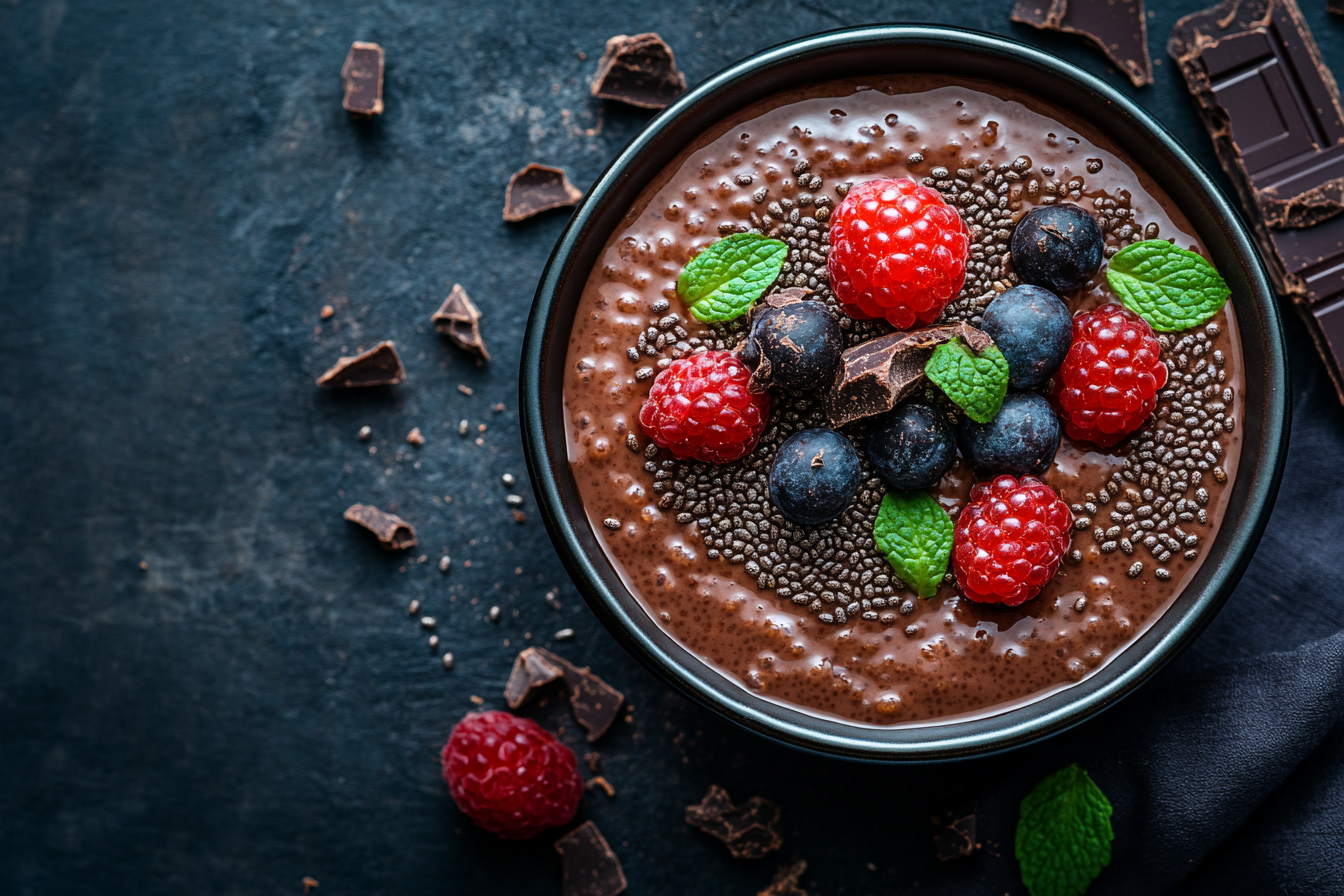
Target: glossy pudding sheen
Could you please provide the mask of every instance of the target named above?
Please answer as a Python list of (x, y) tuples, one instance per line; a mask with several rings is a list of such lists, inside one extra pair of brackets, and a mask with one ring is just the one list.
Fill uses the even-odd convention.
[[(825, 222), (847, 183), (905, 175), (937, 189), (962, 212), (974, 238), (966, 286), (943, 317), (977, 324), (986, 303), (1016, 282), (1007, 250), (1010, 223), (1041, 203), (1072, 202), (1099, 217), (1110, 250), (1155, 235), (1202, 254), (1201, 241), (1181, 212), (1132, 161), (1095, 130), (1040, 99), (998, 86), (929, 76), (901, 76), (829, 83), (774, 96), (700, 136), (639, 198), (607, 243), (585, 286), (569, 341), (563, 396), (571, 466), (591, 527), (631, 594), (658, 624), (709, 665), (755, 694), (811, 713), (885, 727), (991, 715), (1079, 682), (1117, 655), (1169, 607), (1201, 564), (1223, 513), (1240, 452), (1241, 353), (1230, 303), (1206, 325), (1160, 338), (1170, 375), (1154, 416), (1139, 432), (1106, 453), (1065, 439), (1045, 479), (1071, 507), (1075, 521), (1070, 554), (1041, 594), (1015, 608), (971, 602), (947, 579), (933, 599), (920, 599), (903, 587), (874, 545), (871, 523), (885, 488), (869, 467), (851, 510), (815, 533), (784, 521), (770, 504), (761, 459), (789, 433), (821, 422), (818, 396), (774, 396), (770, 430), (752, 455), (723, 469), (677, 460), (656, 451), (638, 425), (638, 413), (658, 370), (701, 347), (733, 349), (742, 340), (745, 320), (710, 328), (691, 317), (674, 286), (689, 257), (724, 234), (749, 229), (789, 241), (789, 260), (776, 286), (807, 286), (827, 302)], [(955, 518), (975, 479), (961, 460), (932, 491)], [(1102, 269), (1090, 284), (1062, 298), (1074, 313), (1112, 300)], [(848, 346), (889, 331), (884, 323), (843, 321)], [(863, 424), (843, 428), (861, 450)]]

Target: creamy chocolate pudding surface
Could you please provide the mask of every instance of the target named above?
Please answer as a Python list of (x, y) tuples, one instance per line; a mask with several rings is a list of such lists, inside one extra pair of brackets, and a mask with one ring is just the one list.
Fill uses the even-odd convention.
[[(777, 287), (805, 286), (830, 303), (825, 266), (827, 218), (851, 182), (906, 175), (939, 190), (962, 214), (973, 234), (966, 286), (943, 317), (977, 324), (987, 302), (1016, 283), (1006, 245), (1013, 221), (1035, 206), (1065, 201), (1097, 216), (1110, 253), (1136, 239), (1160, 237), (1203, 254), (1203, 245), (1182, 213), (1134, 163), (1100, 133), (1040, 99), (997, 85), (931, 76), (896, 76), (825, 83), (771, 97), (703, 135), (644, 191), (606, 245), (587, 282), (569, 340), (563, 396), (571, 467), (591, 526), (630, 592), (657, 623), (712, 667), (760, 696), (820, 715), (885, 726), (988, 716), (1085, 679), (1141, 634), (1174, 601), (1201, 563), (1224, 512), (1240, 453), (1241, 352), (1231, 304), (1203, 326), (1159, 337), (1170, 374), (1153, 418), (1130, 438), (1105, 451), (1064, 439), (1046, 480), (1071, 507), (1075, 521), (1071, 551), (1041, 594), (1017, 607), (978, 603), (959, 595), (950, 575), (933, 599), (920, 599), (902, 585), (873, 543), (872, 521), (886, 487), (869, 466), (851, 508), (835, 522), (812, 528), (788, 523), (771, 507), (764, 472), (784, 436), (821, 423), (819, 395), (775, 396), (769, 429), (754, 453), (723, 467), (674, 460), (651, 444), (638, 425), (638, 411), (658, 370), (695, 350), (736, 348), (745, 330), (743, 320), (710, 328), (691, 317), (675, 289), (688, 258), (724, 234), (749, 230), (783, 239), (791, 248)], [(932, 492), (954, 518), (967, 497), (975, 476), (960, 460)], [(1073, 313), (1113, 300), (1102, 269), (1089, 285), (1062, 297)], [(884, 323), (850, 321), (841, 315), (847, 345), (891, 331)], [(862, 423), (842, 429), (862, 446)]]

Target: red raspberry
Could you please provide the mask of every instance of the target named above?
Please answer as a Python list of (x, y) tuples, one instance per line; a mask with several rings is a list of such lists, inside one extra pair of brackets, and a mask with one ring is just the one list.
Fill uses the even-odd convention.
[(747, 388), (751, 373), (732, 351), (709, 351), (675, 361), (658, 375), (640, 412), (640, 423), (651, 439), (678, 458), (690, 458), (711, 463), (726, 463), (737, 459), (752, 451), (766, 427), (770, 403), (767, 393), (751, 393)]
[(967, 228), (957, 211), (945, 202), (936, 190), (918, 185), (909, 178), (863, 182), (853, 187), (831, 217), (828, 267), (832, 291), (845, 312), (858, 320), (883, 317), (900, 331), (933, 323), (963, 287), (970, 242)]
[(1072, 517), (1068, 507), (1053, 489), (1033, 477), (1016, 478), (1002, 474), (989, 483), (977, 483), (971, 490), (970, 499), (958, 517), (954, 532), (953, 563), (960, 591), (974, 601), (1016, 606), (1037, 595), (1055, 574), (1070, 542)]
[(1149, 324), (1139, 316), (1117, 304), (1106, 304), (1092, 311), (1074, 316), (1072, 326), (1072, 344), (1055, 379), (1052, 396), (1071, 438), (1105, 447), (1111, 447), (1144, 423), (1156, 407), (1157, 393), (1166, 383), (1168, 371), (1160, 356), (1160, 347)]
[(567, 823), (575, 815), (583, 790), (583, 781), (577, 771), (574, 753), (534, 722), (502, 711), (467, 714), (454, 728), (441, 754), (444, 778), (458, 807), (480, 827), (505, 839), (527, 839), (546, 829)]

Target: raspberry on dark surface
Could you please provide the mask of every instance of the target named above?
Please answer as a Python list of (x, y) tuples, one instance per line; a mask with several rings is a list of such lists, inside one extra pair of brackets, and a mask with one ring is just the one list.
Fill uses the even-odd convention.
[(748, 387), (751, 372), (732, 352), (708, 351), (675, 361), (658, 375), (640, 412), (640, 424), (654, 442), (677, 457), (716, 463), (731, 462), (750, 452), (766, 427), (770, 403), (768, 393), (751, 393)]
[(468, 714), (455, 727), (441, 753), (443, 776), (458, 807), (481, 828), (507, 839), (525, 839), (573, 819), (584, 789), (573, 752), (533, 721), (501, 711)]
[(1036, 596), (1053, 577), (1070, 543), (1072, 517), (1068, 506), (1051, 487), (1030, 476), (1019, 479), (1005, 475), (973, 486), (969, 500), (956, 520), (952, 559), (958, 586), (968, 598), (981, 602), (1016, 606)]

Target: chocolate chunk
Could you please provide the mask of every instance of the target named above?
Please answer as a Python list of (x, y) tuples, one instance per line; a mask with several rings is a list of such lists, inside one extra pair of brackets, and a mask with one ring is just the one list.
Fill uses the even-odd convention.
[(1344, 0), (1327, 0), (1327, 12), (1337, 15), (1344, 15)]
[(1013, 21), (1030, 25), (1040, 29), (1076, 34), (1091, 40), (1127, 75), (1137, 88), (1153, 82), (1151, 61), (1147, 50), (1145, 15), (1142, 0), (1018, 0), (1011, 15)]
[(383, 50), (379, 44), (355, 41), (352, 45), (341, 71), (344, 87), (343, 107), (352, 114), (363, 116), (379, 115), (383, 112), (382, 94), (385, 58)]
[(1185, 17), (1176, 24), (1168, 44), (1214, 142), (1215, 150), (1250, 216), (1256, 240), (1278, 293), (1289, 297), (1311, 333), (1340, 398), (1344, 402), (1344, 343), (1338, 320), (1338, 306), (1344, 302), (1344, 132), (1344, 106), (1299, 8), (1292, 0), (1228, 0), (1218, 6)]
[(550, 209), (575, 205), (584, 195), (569, 182), (563, 169), (532, 163), (511, 176), (507, 189), (503, 217), (506, 222), (518, 222)]
[(850, 348), (842, 354), (840, 368), (828, 399), (827, 414), (832, 426), (836, 427), (891, 410), (899, 402), (913, 393), (924, 380), (924, 368), (936, 347), (958, 336), (976, 353), (994, 344), (986, 334), (963, 323), (889, 334)]
[(686, 807), (685, 818), (687, 823), (723, 841), (734, 858), (760, 858), (783, 845), (779, 827), (782, 812), (778, 805), (761, 797), (752, 797), (740, 806), (733, 805), (726, 790), (712, 784), (702, 803)]
[(371, 505), (354, 504), (344, 512), (344, 519), (359, 524), (374, 534), (385, 549), (390, 551), (407, 549), (416, 545), (417, 541), (414, 528), (408, 522), (393, 514), (386, 513)]
[(358, 355), (351, 357), (341, 357), (336, 364), (317, 379), (317, 385), (326, 388), (351, 388), (399, 384), (405, 379), (405, 370), (392, 342), (385, 341)]
[(479, 322), (481, 316), (480, 312), (461, 285), (455, 284), (450, 294), (445, 300), (439, 310), (431, 317), (437, 331), (449, 337), (454, 344), (463, 349), (477, 354), (482, 360), (489, 361), (489, 356), (480, 333)]
[(529, 698), (533, 690), (558, 678), (564, 678), (574, 716), (587, 733), (587, 739), (591, 742), (596, 740), (609, 729), (617, 717), (623, 702), (623, 694), (603, 681), (586, 667), (581, 668), (542, 648), (528, 648), (519, 653), (505, 689), (505, 696), (510, 708), (517, 709)]
[(554, 848), (561, 854), (563, 867), (562, 896), (616, 896), (626, 889), (627, 883), (618, 859), (593, 821), (587, 821), (555, 843)]
[(686, 90), (685, 76), (677, 70), (672, 50), (656, 33), (646, 33), (632, 36), (616, 35), (608, 40), (591, 88), (592, 95), (600, 98), (615, 100), (643, 108), (663, 109)]
[(776, 873), (770, 885), (765, 889), (758, 892), (757, 896), (809, 896), (806, 890), (802, 889), (799, 882), (807, 867), (807, 861), (800, 859), (794, 859), (791, 864), (781, 867)]
[(935, 836), (937, 856), (940, 861), (948, 861), (971, 856), (976, 848), (976, 815), (969, 815), (951, 822), (939, 831)]

